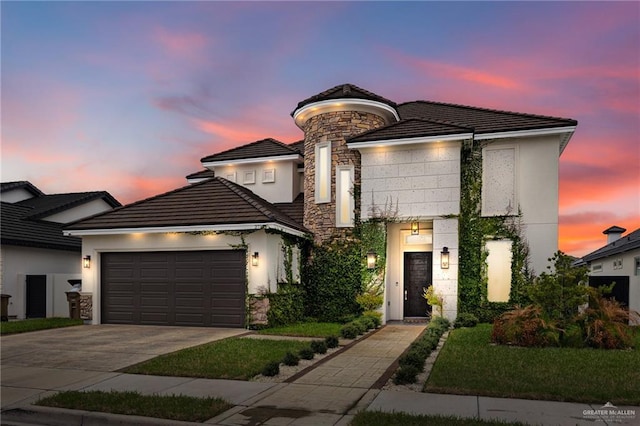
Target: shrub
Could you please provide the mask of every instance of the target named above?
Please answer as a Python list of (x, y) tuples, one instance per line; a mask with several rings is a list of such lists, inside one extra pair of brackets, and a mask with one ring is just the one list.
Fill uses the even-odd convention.
[(402, 384), (406, 384), (415, 383), (417, 380), (417, 376), (420, 371), (416, 367), (407, 365), (402, 367), (397, 371), (395, 376), (393, 380), (395, 384), (401, 385)]
[(348, 324), (343, 325), (340, 331), (341, 336), (346, 339), (355, 339), (359, 334), (359, 328), (353, 323), (348, 323)]
[(560, 339), (560, 345), (564, 347), (579, 348), (585, 347), (585, 339), (583, 331), (581, 326), (577, 324), (569, 324), (564, 330), (561, 334)]
[(365, 316), (361, 316), (357, 321), (363, 324), (366, 328), (368, 330), (376, 328), (375, 320), (374, 320), (370, 317)]
[(478, 323), (478, 319), (475, 315), (468, 313), (460, 313), (457, 317), (454, 323), (454, 328), (469, 327), (475, 327)]
[(382, 322), (381, 317), (382, 319), (382, 313), (381, 313), (377, 311), (369, 310), (370, 311), (365, 311), (363, 314), (364, 317), (367, 317), (373, 320), (375, 327), (373, 328), (376, 328), (380, 326)]
[(326, 337), (325, 341), (328, 348), (335, 348), (339, 346), (339, 340), (337, 336), (330, 336)]
[(423, 352), (415, 348), (410, 350), (399, 359), (399, 363), (401, 367), (407, 366), (411, 366), (415, 367), (418, 371), (422, 371), (424, 367), (426, 356)]
[(635, 315), (622, 307), (618, 301), (609, 299), (604, 297), (601, 290), (593, 288), (589, 288), (589, 306), (578, 318), (578, 322), (582, 327), (586, 340), (587, 345), (595, 348), (604, 349), (624, 349), (633, 347), (633, 337), (631, 328), (628, 324), (630, 317)]
[(299, 351), (299, 355), (301, 359), (310, 360), (314, 358), (315, 354), (315, 353), (310, 347), (308, 348), (303, 348)]
[(293, 353), (291, 352), (287, 352), (283, 358), (282, 363), (288, 366), (295, 366), (299, 364), (299, 357)]
[(356, 301), (359, 305), (364, 311), (374, 310), (380, 307), (383, 303), (383, 294), (377, 294), (367, 291), (356, 297)]
[(267, 320), (270, 327), (286, 325), (302, 321), (304, 317), (304, 294), (301, 288), (297, 285), (279, 284), (277, 293), (269, 293), (267, 296), (269, 300), (269, 309), (267, 313)]
[(544, 318), (543, 317), (541, 307), (530, 305), (523, 308), (519, 308), (505, 313), (494, 321), (492, 333), (492, 342), (499, 344), (506, 344), (529, 347), (535, 347), (558, 346), (560, 334), (554, 323)]
[(316, 353), (321, 354), (325, 354), (327, 351), (327, 345), (325, 341), (321, 340), (315, 340), (311, 342), (311, 349)]
[(423, 296), (426, 300), (429, 305), (437, 308), (439, 316), (442, 317), (443, 315), (444, 297), (440, 293), (436, 292), (433, 285), (431, 285), (427, 288), (423, 288)]
[(265, 365), (265, 366), (262, 370), (262, 371), (261, 375), (271, 377), (279, 374), (279, 362), (275, 361), (272, 361)]
[(366, 333), (366, 332), (368, 329), (368, 325), (358, 320), (356, 320), (351, 322), (356, 328), (358, 330), (358, 334), (360, 335)]
[(450, 322), (447, 318), (443, 317), (436, 317), (431, 320), (430, 324), (430, 328), (434, 326), (436, 327), (440, 327), (443, 331), (449, 328), (451, 324), (450, 323)]

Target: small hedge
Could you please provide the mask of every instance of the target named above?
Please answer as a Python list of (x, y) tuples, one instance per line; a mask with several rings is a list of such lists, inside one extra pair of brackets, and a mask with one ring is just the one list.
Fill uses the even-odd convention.
[(299, 364), (299, 357), (291, 352), (287, 352), (283, 358), (282, 363), (288, 366), (295, 366)]
[(279, 362), (275, 361), (273, 361), (267, 364), (263, 369), (261, 375), (270, 377), (275, 376), (279, 374)]
[(368, 311), (366, 313), (343, 326), (340, 331), (342, 337), (346, 339), (355, 339), (358, 335), (362, 335), (371, 329), (376, 329), (381, 323), (381, 319), (378, 312)]
[(321, 354), (325, 354), (327, 351), (327, 345), (325, 341), (319, 340), (315, 340), (311, 342), (311, 349), (316, 353)]
[(304, 348), (299, 351), (299, 355), (301, 359), (310, 360), (314, 358), (315, 354), (315, 352), (310, 348)]
[(460, 313), (454, 322), (454, 328), (469, 327), (475, 327), (479, 322), (478, 318), (474, 315), (470, 313)]
[(415, 383), (417, 379), (417, 375), (424, 370), (425, 360), (436, 347), (441, 337), (450, 327), (450, 323), (446, 318), (439, 317), (432, 319), (424, 333), (409, 346), (409, 350), (399, 359), (399, 368), (394, 378), (394, 384), (406, 384)]
[(337, 336), (330, 336), (326, 337), (325, 341), (328, 348), (335, 348), (339, 346), (339, 340)]

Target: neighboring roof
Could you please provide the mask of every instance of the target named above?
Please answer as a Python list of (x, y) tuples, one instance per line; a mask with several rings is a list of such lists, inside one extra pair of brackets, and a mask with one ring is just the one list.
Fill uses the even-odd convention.
[(91, 201), (102, 199), (113, 208), (122, 206), (119, 202), (106, 191), (95, 191), (91, 192), (71, 193), (43, 195), (21, 201), (15, 204), (32, 209), (26, 216), (32, 219), (37, 219), (42, 218), (64, 211)]
[(294, 116), (295, 112), (300, 109), (309, 104), (328, 100), (341, 99), (364, 99), (379, 102), (391, 106), (392, 108), (396, 108), (397, 104), (392, 101), (374, 93), (361, 88), (352, 84), (341, 84), (310, 97), (298, 103), (297, 106), (291, 114), (291, 116)]
[(347, 140), (348, 143), (354, 143), (368, 141), (387, 140), (422, 137), (439, 136), (467, 133), (472, 133), (473, 129), (439, 121), (419, 119), (408, 119), (380, 128), (367, 131)]
[(592, 262), (592, 261), (640, 248), (640, 228), (599, 249), (593, 252), (588, 254), (582, 258), (586, 262)]
[(274, 157), (288, 155), (300, 155), (301, 153), (296, 149), (275, 139), (267, 138), (215, 154), (204, 157), (200, 161), (204, 163), (235, 160), (268, 157)]
[(0, 214), (2, 218), (0, 222), (1, 244), (63, 250), (76, 251), (80, 251), (81, 247), (81, 239), (76, 237), (63, 236), (62, 230), (64, 225), (57, 223), (30, 219), (26, 217), (33, 210), (29, 207), (11, 203), (1, 202), (1, 209)]
[(289, 145), (290, 148), (293, 149), (298, 152), (302, 155), (304, 155), (304, 139), (302, 139), (302, 140), (294, 142), (290, 144)]
[(44, 193), (28, 181), (15, 181), (13, 182), (2, 182), (0, 185), (0, 192), (3, 192), (18, 189), (24, 189), (30, 192), (35, 196), (39, 196), (44, 195)]
[(206, 179), (213, 178), (215, 175), (214, 171), (209, 169), (205, 169), (197, 172), (192, 173), (186, 176), (186, 179)]
[(618, 226), (612, 226), (603, 231), (603, 234), (618, 233), (622, 233), (626, 232), (626, 229)]
[(522, 130), (528, 130), (576, 126), (578, 121), (571, 119), (512, 112), (461, 105), (426, 101), (415, 101), (401, 104), (396, 107), (402, 120), (412, 119), (435, 120), (473, 129), (476, 134), (491, 133)]
[(304, 233), (308, 232), (303, 226), (282, 212), (272, 204), (243, 187), (220, 177), (216, 177), (202, 182), (193, 184), (116, 209), (66, 226), (66, 231), (99, 229), (164, 228), (227, 225), (258, 224), (276, 223)]
[(303, 223), (304, 209), (304, 193), (300, 193), (291, 203), (274, 203), (274, 207), (275, 206), (282, 212), (297, 222), (301, 227)]

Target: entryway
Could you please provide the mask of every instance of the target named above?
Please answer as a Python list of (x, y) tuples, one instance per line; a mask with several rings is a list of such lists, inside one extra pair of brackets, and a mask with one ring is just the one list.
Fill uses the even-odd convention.
[(430, 307), (427, 303), (423, 296), (423, 289), (431, 285), (432, 281), (432, 252), (404, 252), (404, 317), (426, 317), (430, 311)]

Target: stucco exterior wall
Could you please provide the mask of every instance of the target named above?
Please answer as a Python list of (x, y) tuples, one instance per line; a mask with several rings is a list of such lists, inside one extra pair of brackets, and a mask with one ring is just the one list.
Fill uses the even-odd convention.
[[(635, 258), (640, 257), (640, 249), (638, 249), (592, 261), (590, 268), (590, 275), (595, 277), (600, 276), (629, 276), (629, 309), (640, 313), (640, 275), (636, 275), (635, 266)], [(614, 269), (614, 260), (622, 260), (622, 268)], [(597, 272), (593, 270), (593, 265), (601, 265), (602, 269)]]
[[(451, 321), (454, 321), (457, 315), (458, 287), (458, 268), (459, 262), (458, 258), (459, 250), (458, 227), (458, 218), (452, 218), (448, 219), (440, 218), (435, 218), (433, 222), (433, 283), (435, 291), (444, 296), (443, 313), (445, 317)], [(449, 248), (449, 269), (441, 269), (441, 252), (444, 246)]]
[[(240, 237), (220, 234), (206, 235), (197, 235), (170, 233), (157, 233), (141, 234), (93, 236), (83, 236), (83, 255), (90, 255), (92, 260), (90, 269), (82, 269), (83, 292), (93, 292), (93, 324), (100, 324), (100, 254), (104, 252), (143, 251), (219, 250), (228, 250), (241, 243)], [(244, 236), (247, 247), (247, 261), (248, 289), (249, 293), (256, 293), (270, 289), (275, 292), (278, 279), (282, 266), (278, 264), (282, 258), (280, 248), (281, 237), (276, 234), (269, 234), (262, 230)], [(250, 256), (255, 252), (259, 252), (259, 266), (251, 266)]]
[(448, 142), (444, 143), (432, 143), (392, 148), (383, 147), (361, 149), (362, 179), (362, 217), (370, 217), (374, 207), (378, 209), (383, 208), (386, 204), (397, 205), (399, 218), (418, 218), (458, 214), (460, 202), (460, 142)]
[[(491, 143), (484, 149), (494, 149), (502, 147), (514, 147), (516, 151), (515, 162), (515, 180), (516, 202), (513, 213), (517, 213), (519, 207), (522, 213), (522, 227), (524, 236), (529, 243), (530, 253), (530, 265), (537, 274), (545, 271), (548, 264), (548, 259), (558, 250), (558, 228), (559, 184), (558, 172), (560, 140), (558, 136), (553, 136), (522, 138), (497, 141)], [(492, 190), (489, 188), (483, 188), (483, 190)]]
[[(298, 164), (293, 161), (273, 161), (257, 163), (243, 164), (213, 168), (215, 175), (232, 181), (247, 188), (259, 196), (273, 203), (277, 203), (292, 202), (300, 192), (299, 179)], [(265, 180), (265, 171), (273, 170), (275, 180), (272, 182)], [(247, 172), (254, 175), (254, 183), (247, 182), (246, 176)], [(235, 175), (235, 180), (230, 177)]]
[(25, 318), (26, 310), (26, 275), (47, 275), (47, 316), (68, 316), (68, 307), (64, 292), (72, 289), (66, 280), (80, 278), (81, 266), (81, 258), (80, 253), (76, 252), (3, 245), (0, 254), (2, 258), (1, 292), (13, 296), (9, 299), (8, 316), (15, 316), (20, 319)]
[(100, 213), (111, 210), (113, 209), (108, 203), (101, 199), (97, 199), (89, 202), (53, 215), (45, 217), (43, 220), (65, 224), (74, 221)]

